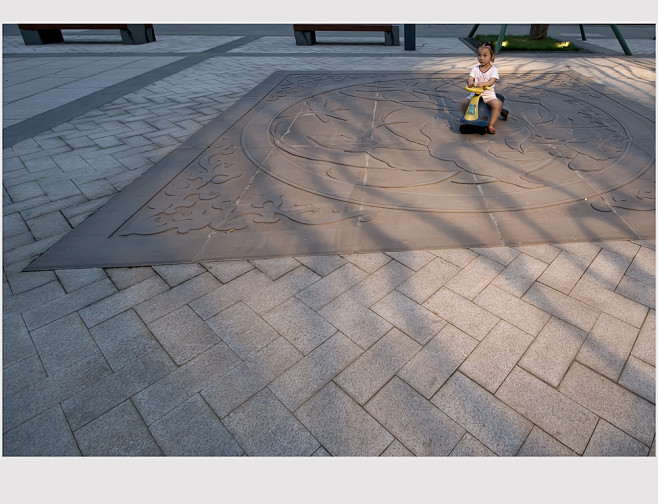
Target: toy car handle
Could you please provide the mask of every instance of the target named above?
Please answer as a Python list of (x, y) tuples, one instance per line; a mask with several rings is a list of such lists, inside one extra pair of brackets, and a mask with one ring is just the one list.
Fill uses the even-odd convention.
[(465, 89), (469, 92), (477, 94), (481, 94), (484, 90), (488, 90), (490, 89), (489, 86), (477, 87), (470, 86), (466, 86)]

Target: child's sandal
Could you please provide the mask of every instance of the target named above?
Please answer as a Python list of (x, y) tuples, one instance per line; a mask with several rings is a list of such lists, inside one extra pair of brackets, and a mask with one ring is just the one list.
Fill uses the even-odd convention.
[(493, 134), (495, 134), (495, 129), (493, 125), (488, 125), (488, 133)]

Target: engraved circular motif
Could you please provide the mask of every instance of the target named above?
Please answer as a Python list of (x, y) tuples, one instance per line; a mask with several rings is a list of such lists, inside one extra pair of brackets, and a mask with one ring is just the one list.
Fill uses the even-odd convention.
[(370, 78), (319, 85), (311, 92), (294, 94), (295, 86), (289, 84), (271, 94), (267, 106), (261, 107), (242, 130), (241, 144), (249, 159), (267, 173), (285, 183), (312, 193), (360, 205), (438, 212), (484, 212), (528, 209), (573, 202), (605, 193), (629, 183), (653, 165), (653, 153), (638, 147), (634, 137), (651, 135), (631, 113), (612, 113), (620, 108), (598, 91), (581, 85), (566, 74), (541, 77), (518, 78), (506, 83), (506, 107), (509, 111), (509, 120), (498, 120), (496, 135), (465, 135), (459, 133), (460, 102), (466, 95), (459, 81), (437, 77), (379, 80)]

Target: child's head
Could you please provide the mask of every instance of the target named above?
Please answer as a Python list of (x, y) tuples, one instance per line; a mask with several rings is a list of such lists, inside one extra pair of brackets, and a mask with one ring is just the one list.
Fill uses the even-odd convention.
[(480, 60), (481, 56), (489, 60), (492, 64), (495, 59), (495, 45), (491, 42), (483, 42), (479, 44), (476, 49), (478, 56), (478, 60)]

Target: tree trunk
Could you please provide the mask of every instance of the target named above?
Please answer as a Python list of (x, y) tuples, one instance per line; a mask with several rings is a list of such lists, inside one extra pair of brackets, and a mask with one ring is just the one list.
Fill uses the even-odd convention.
[(529, 39), (534, 40), (543, 39), (547, 37), (548, 30), (549, 26), (548, 24), (532, 24), (530, 28)]

